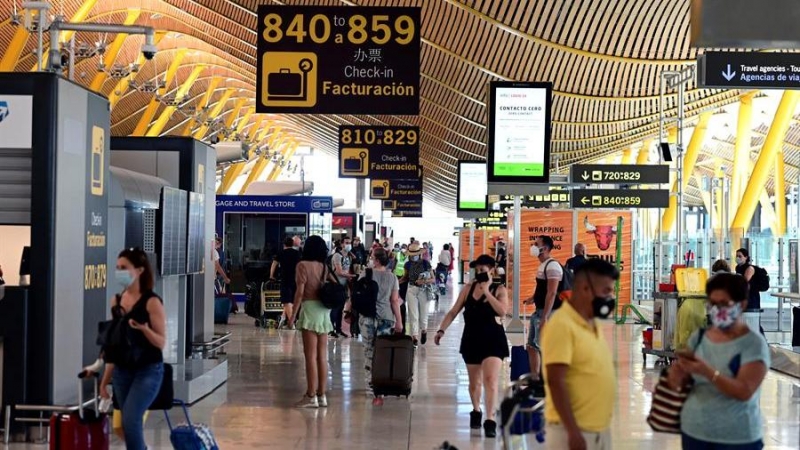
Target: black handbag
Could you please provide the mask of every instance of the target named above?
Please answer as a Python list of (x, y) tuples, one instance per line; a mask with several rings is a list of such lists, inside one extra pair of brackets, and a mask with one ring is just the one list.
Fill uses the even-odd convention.
[(347, 292), (345, 286), (341, 285), (331, 272), (329, 272), (327, 267), (323, 267), (322, 285), (320, 291), (320, 299), (324, 307), (333, 310), (337, 310), (343, 308), (347, 299)]

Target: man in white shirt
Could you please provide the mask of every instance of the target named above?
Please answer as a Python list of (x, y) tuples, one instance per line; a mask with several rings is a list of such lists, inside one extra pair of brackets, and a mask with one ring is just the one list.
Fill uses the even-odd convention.
[(533, 296), (525, 302), (536, 304), (536, 311), (531, 315), (529, 327), (528, 351), (530, 367), (533, 378), (538, 380), (541, 368), (540, 364), (541, 356), (540, 341), (541, 331), (552, 312), (560, 307), (562, 302), (557, 297), (559, 284), (563, 276), (563, 270), (561, 264), (550, 255), (555, 243), (551, 237), (542, 235), (536, 238), (535, 242), (531, 249), (531, 255), (537, 258), (540, 264), (537, 270), (535, 290)]

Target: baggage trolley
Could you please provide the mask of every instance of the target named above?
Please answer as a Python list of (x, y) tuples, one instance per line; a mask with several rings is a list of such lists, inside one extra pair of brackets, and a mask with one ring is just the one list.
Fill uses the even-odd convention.
[(501, 425), (503, 448), (507, 450), (512, 450), (512, 435), (534, 434), (538, 443), (544, 442), (544, 419), (543, 414), (544, 400), (535, 396), (535, 390), (532, 378), (527, 375), (510, 384), (505, 396), (500, 405)]
[(245, 313), (249, 316), (255, 319), (255, 326), (263, 328), (273, 327), (277, 327), (283, 309), (280, 299), (280, 282), (273, 280), (269, 280), (262, 282), (251, 282), (246, 286), (245, 299)]

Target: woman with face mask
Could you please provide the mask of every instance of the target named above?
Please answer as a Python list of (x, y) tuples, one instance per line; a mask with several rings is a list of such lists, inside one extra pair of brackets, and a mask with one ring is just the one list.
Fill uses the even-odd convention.
[(688, 343), (688, 349), (678, 351), (678, 362), (669, 369), (669, 380), (672, 387), (690, 390), (681, 412), (681, 426), (683, 449), (690, 450), (700, 449), (733, 448), (740, 450), (758, 450), (763, 448), (763, 425), (759, 406), (760, 388), (770, 365), (769, 349), (763, 337), (751, 330), (742, 320), (742, 312), (747, 308), (748, 282), (740, 275), (719, 273), (709, 279), (706, 288), (711, 326), (693, 334)]
[(122, 292), (112, 299), (112, 315), (115, 319), (123, 318), (122, 324), (130, 329), (126, 332), (130, 338), (130, 344), (124, 353), (104, 350), (104, 356), (107, 364), (100, 386), (100, 397), (109, 400), (110, 396), (107, 387), (112, 384), (113, 393), (122, 416), (122, 426), (127, 450), (146, 450), (143, 428), (143, 416), (156, 397), (161, 386), (164, 371), (162, 351), (166, 342), (166, 319), (162, 299), (153, 292), (154, 278), (150, 263), (145, 252), (139, 249), (126, 249), (119, 254), (114, 277)]
[(482, 418), (481, 401), (481, 390), (485, 391), (485, 410), (487, 418), (483, 425), (485, 437), (496, 437), (496, 423), (495, 418), (499, 375), (503, 359), (509, 356), (507, 340), (502, 320), (506, 313), (507, 297), (506, 288), (500, 284), (493, 283), (493, 273), (495, 266), (495, 259), (488, 255), (482, 255), (470, 263), (470, 267), (475, 269), (476, 275), (472, 283), (462, 290), (452, 309), (446, 314), (434, 339), (435, 344), (439, 346), (441, 338), (463, 308), (464, 312), (464, 328), (461, 340), (460, 351), (467, 367), (469, 382), (469, 389), (473, 410), (470, 414), (470, 429), (480, 431)]
[(735, 272), (744, 277), (750, 287), (748, 298), (748, 308), (755, 309), (760, 309), (760, 294), (758, 289), (752, 287), (753, 278), (755, 274), (755, 268), (752, 263), (748, 250), (744, 248), (739, 248), (736, 253), (736, 263)]

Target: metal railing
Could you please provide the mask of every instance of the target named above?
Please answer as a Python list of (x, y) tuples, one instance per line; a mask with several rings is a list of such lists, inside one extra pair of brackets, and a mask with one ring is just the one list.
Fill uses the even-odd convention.
[(209, 341), (192, 343), (192, 356), (199, 355), (203, 359), (217, 359), (219, 355), (226, 355), (225, 348), (230, 342), (231, 332), (229, 332), (222, 334), (215, 334), (213, 339)]

